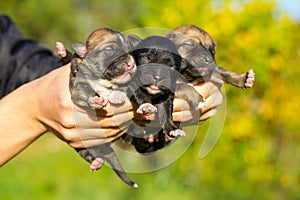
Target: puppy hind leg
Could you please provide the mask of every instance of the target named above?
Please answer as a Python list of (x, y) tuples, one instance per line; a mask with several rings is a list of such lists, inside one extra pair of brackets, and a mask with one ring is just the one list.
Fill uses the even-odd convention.
[[(136, 183), (129, 178), (121, 165), (119, 160), (117, 156), (114, 151), (110, 145), (111, 144), (105, 143), (107, 144), (100, 145), (97, 149), (93, 149), (95, 150), (95, 153), (97, 153), (100, 155), (102, 154), (103, 155), (105, 160), (109, 163), (115, 172), (119, 177), (122, 181), (131, 186), (135, 188), (139, 187), (138, 186)], [(96, 157), (98, 157), (97, 155)], [(98, 156), (100, 157), (102, 156)]]
[(93, 172), (99, 169), (103, 166), (104, 160), (101, 158), (95, 158), (88, 149), (82, 148), (81, 149), (79, 148), (74, 149), (78, 152), (80, 156), (90, 163), (91, 163), (90, 167), (90, 171)]
[(108, 162), (116, 173), (124, 182), (133, 187), (136, 188), (139, 186), (129, 178), (120, 163), (114, 151), (110, 145), (111, 144), (107, 143), (98, 146), (90, 147), (86, 149), (76, 149), (81, 156), (86, 160), (91, 163), (90, 170), (95, 171), (91, 169), (94, 167), (100, 167), (104, 164), (103, 159)]
[(99, 169), (103, 166), (104, 162), (105, 161), (101, 158), (97, 158), (91, 163), (90, 167), (90, 171), (93, 172)]

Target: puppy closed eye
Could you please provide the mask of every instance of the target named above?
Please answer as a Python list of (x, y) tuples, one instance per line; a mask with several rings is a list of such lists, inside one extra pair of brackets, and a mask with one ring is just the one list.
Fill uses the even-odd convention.
[(194, 41), (191, 39), (187, 39), (189, 40), (185, 40), (179, 47), (180, 48), (188, 48), (186, 49), (192, 48), (196, 46)]
[(105, 47), (104, 50), (105, 51), (113, 51), (115, 49), (111, 46), (107, 46), (109, 47)]
[(117, 49), (113, 46), (108, 46), (104, 48), (103, 51), (99, 52), (101, 53), (105, 53), (103, 54), (107, 57), (112, 56), (115, 54), (116, 50)]
[(165, 61), (166, 65), (170, 67), (176, 67), (176, 64), (174, 60), (169, 58), (168, 57)]
[(212, 63), (212, 59), (208, 58), (210, 57), (205, 57), (204, 60), (206, 64), (208, 64)]
[(148, 63), (152, 60), (152, 56), (151, 56), (148, 54), (144, 55), (139, 56), (139, 58), (138, 59), (140, 64), (144, 64)]
[(140, 57), (139, 56), (138, 61), (139, 64), (143, 64), (148, 63), (149, 59), (146, 57)]

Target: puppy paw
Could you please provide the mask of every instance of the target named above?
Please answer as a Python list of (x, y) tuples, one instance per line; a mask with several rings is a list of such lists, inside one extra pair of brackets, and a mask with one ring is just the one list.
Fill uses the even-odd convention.
[(140, 105), (136, 112), (139, 114), (144, 115), (150, 115), (157, 112), (157, 108), (153, 105), (149, 103), (145, 103), (141, 105)]
[(124, 103), (127, 97), (126, 93), (119, 91), (112, 91), (109, 96), (109, 102), (112, 104), (120, 104)]
[(107, 103), (107, 100), (105, 98), (97, 96), (93, 96), (95, 97), (89, 97), (88, 99), (88, 103), (92, 109), (100, 109), (104, 107)]
[(63, 44), (64, 43), (58, 42), (56, 42), (56, 47), (57, 53), (60, 58), (65, 58), (67, 55), (66, 49), (65, 48)]
[(148, 142), (150, 143), (154, 143), (157, 139), (157, 135), (150, 134), (148, 138)]
[(248, 71), (246, 75), (246, 81), (245, 79), (244, 89), (249, 88), (251, 88), (253, 86), (255, 78), (255, 74), (253, 70), (254, 69), (252, 69)]
[(103, 159), (99, 158), (97, 158), (91, 163), (90, 167), (90, 171), (93, 172), (101, 168), (102, 167), (104, 163)]
[(181, 137), (186, 135), (184, 131), (179, 129), (175, 129), (177, 130), (170, 131), (169, 134), (171, 137)]
[(164, 143), (167, 144), (175, 140), (177, 137), (171, 136), (167, 135), (169, 134), (164, 134)]

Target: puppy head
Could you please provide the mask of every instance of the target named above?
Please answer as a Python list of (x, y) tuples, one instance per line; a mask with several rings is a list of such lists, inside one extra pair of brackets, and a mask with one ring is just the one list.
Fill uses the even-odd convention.
[(149, 64), (144, 64), (139, 66), (139, 68), (137, 78), (138, 83), (141, 88), (149, 94), (154, 95), (160, 95), (165, 94), (171, 91), (174, 92), (175, 88), (175, 83), (176, 79), (173, 78), (176, 71), (175, 71), (168, 66), (163, 65), (154, 63), (147, 63)]
[(217, 44), (209, 34), (204, 30), (194, 25), (185, 25), (176, 28), (170, 33), (167, 36), (167, 38), (170, 38), (173, 42), (178, 36), (180, 39), (180, 35), (182, 34), (191, 38), (201, 45), (212, 54), (213, 58), (215, 55), (215, 48), (217, 45)]
[(212, 73), (217, 66), (212, 55), (204, 48), (193, 41), (188, 41), (178, 49), (182, 49), (183, 55), (181, 55), (185, 58), (182, 60), (181, 71), (182, 73), (183, 71), (187, 74), (193, 77), (201, 77), (205, 78), (210, 77)]
[(155, 63), (165, 65), (170, 67), (175, 70), (179, 70), (180, 69), (181, 57), (180, 57), (175, 44), (170, 40), (165, 37), (157, 36), (150, 36), (145, 39), (140, 41), (138, 45), (134, 48), (133, 53), (134, 56), (138, 65), (140, 65), (150, 63)]
[(103, 28), (96, 30), (89, 35), (86, 41), (87, 42), (74, 44), (73, 47), (75, 51), (82, 59), (82, 66), (78, 69), (84, 71), (85, 74), (89, 73), (90, 75), (96, 79), (105, 79), (117, 84), (122, 84), (126, 83), (131, 80), (132, 77), (136, 70), (135, 62), (132, 56), (129, 55), (128, 50), (129, 52), (128, 42), (125, 36), (119, 32), (108, 28)]
[(201, 29), (195, 26), (192, 25), (188, 26), (183, 26), (177, 28), (166, 36), (175, 43), (177, 47), (179, 53), (182, 57), (183, 61), (181, 65), (181, 71), (183, 71), (187, 74), (193, 77), (209, 77), (212, 73), (216, 65), (214, 58), (214, 50), (216, 43), (212, 39), (208, 33)]

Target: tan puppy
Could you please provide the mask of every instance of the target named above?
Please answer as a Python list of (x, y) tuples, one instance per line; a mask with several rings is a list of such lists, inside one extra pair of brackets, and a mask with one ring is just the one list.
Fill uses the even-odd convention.
[(186, 65), (182, 65), (181, 72), (188, 81), (192, 83), (197, 83), (205, 81), (210, 81), (222, 84), (225, 83), (238, 87), (245, 89), (253, 87), (254, 79), (255, 75), (252, 69), (244, 74), (239, 74), (232, 72), (226, 70), (216, 65), (215, 60), (215, 48), (217, 44), (207, 32), (200, 28), (193, 25), (189, 25), (185, 26), (181, 26), (175, 29), (166, 36), (175, 43), (178, 49), (179, 54), (188, 62)]

